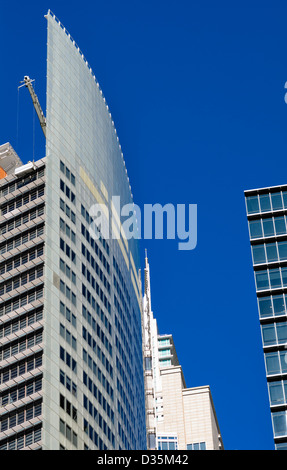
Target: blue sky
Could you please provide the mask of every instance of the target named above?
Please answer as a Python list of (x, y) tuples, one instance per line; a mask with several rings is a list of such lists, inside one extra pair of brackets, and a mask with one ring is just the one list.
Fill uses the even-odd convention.
[(152, 306), (161, 333), (172, 333), (188, 387), (210, 385), (224, 444), (226, 449), (273, 449), (272, 431), (244, 201), (244, 190), (259, 187), (286, 184), (287, 120), (287, 105), (284, 100), (287, 77), (287, 4), (282, 1), (268, 2), (264, 0), (249, 2), (163, 0), (52, 1), (13, 2), (2, 0), (0, 12), (1, 67), (1, 107), (0, 144), (10, 141), (24, 161), (44, 156), (44, 141), (37, 120), (33, 125), (33, 111), (28, 93), (22, 88), (18, 95), (18, 85), (26, 74), (35, 79), (36, 91), (45, 110), (46, 60), (46, 21), (43, 14), (50, 8), (66, 27), (85, 54), (100, 84), (110, 108), (120, 140), (130, 179), (135, 202), (141, 207), (148, 203), (198, 204), (198, 242), (195, 251), (179, 251), (176, 240), (143, 240), (142, 257), (147, 247), (151, 270), (152, 292)]

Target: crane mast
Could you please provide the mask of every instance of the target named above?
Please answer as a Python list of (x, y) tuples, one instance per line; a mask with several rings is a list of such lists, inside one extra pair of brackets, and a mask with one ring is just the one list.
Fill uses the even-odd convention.
[(37, 96), (34, 90), (32, 83), (33, 79), (32, 81), (29, 76), (24, 76), (24, 84), (28, 89), (30, 93), (33, 103), (36, 112), (40, 122), (41, 127), (45, 137), (46, 137), (46, 119), (43, 112)]

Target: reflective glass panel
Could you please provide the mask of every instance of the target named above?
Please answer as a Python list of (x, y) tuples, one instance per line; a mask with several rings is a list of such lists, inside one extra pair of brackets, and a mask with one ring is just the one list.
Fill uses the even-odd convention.
[(251, 239), (256, 238), (262, 237), (263, 233), (262, 232), (262, 227), (261, 220), (258, 220), (254, 221), (249, 221), (250, 237)]
[(264, 236), (266, 237), (275, 235), (274, 234), (274, 227), (273, 220), (272, 218), (270, 219), (264, 219), (262, 220), (263, 226)]
[(286, 260), (287, 258), (287, 242), (279, 242), (278, 244), (279, 256), (280, 260)]
[(264, 245), (254, 245), (256, 246), (252, 246), (253, 261), (255, 265), (256, 264), (265, 263), (266, 261), (266, 259)]
[(251, 196), (246, 198), (247, 207), (247, 211), (249, 215), (250, 214), (254, 213), (259, 212), (258, 196)]
[(277, 193), (273, 193), (271, 194), (272, 206), (273, 210), (279, 210), (283, 208), (281, 193), (281, 192)]
[(278, 256), (276, 243), (271, 243), (273, 244), (266, 244), (266, 248), (267, 260), (269, 262), (274, 262), (278, 260)]
[(264, 212), (271, 211), (271, 207), (269, 194), (262, 194), (264, 195), (260, 195), (259, 200), (260, 198), (260, 204), (261, 212)]
[(272, 316), (272, 308), (271, 297), (264, 297), (258, 299), (259, 306), (259, 310), (260, 316), (261, 318), (265, 317)]
[(283, 217), (275, 217), (274, 219), (276, 234), (278, 235), (286, 233), (286, 227), (285, 218)]

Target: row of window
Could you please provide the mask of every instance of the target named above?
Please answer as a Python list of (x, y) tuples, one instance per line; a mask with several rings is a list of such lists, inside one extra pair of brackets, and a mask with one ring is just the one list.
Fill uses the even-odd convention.
[(110, 274), (110, 265), (101, 249), (99, 247), (93, 237), (91, 237), (89, 232), (85, 227), (83, 223), (81, 225), (81, 232), (82, 234), (90, 245), (99, 259), (102, 263), (104, 267), (107, 272), (107, 274)]
[(283, 374), (287, 373), (287, 351), (277, 351), (275, 352), (265, 353), (264, 358), (265, 356), (265, 362), (267, 375), (269, 376), (274, 375)]
[(113, 275), (113, 280), (115, 289), (122, 304), (124, 310), (127, 314), (128, 317), (130, 317), (130, 315), (128, 305), (126, 301), (125, 297), (123, 294), (122, 290), (118, 281), (117, 280), (115, 275)]
[(263, 219), (255, 220), (249, 220), (249, 228), (250, 238), (253, 239), (265, 237), (269, 237), (282, 235), (287, 233), (287, 221), (286, 216), (282, 216), (278, 217), (275, 217)]
[(5, 283), (5, 282), (0, 285), (0, 294), (1, 296), (10, 292), (13, 290), (25, 285), (30, 282), (31, 282), (43, 276), (43, 265), (40, 265), (30, 270), (25, 272), (20, 275), (16, 276), (11, 280)]
[(133, 448), (134, 448), (134, 439), (132, 442), (126, 434), (125, 430), (121, 424), (122, 423), (118, 422), (118, 435), (122, 441), (124, 450), (125, 449), (130, 450)]
[(128, 357), (130, 362), (132, 365), (133, 363), (133, 355), (132, 357), (130, 346), (126, 351), (126, 348), (123, 348), (119, 339), (117, 335), (116, 334), (115, 341), (116, 347), (119, 354), (125, 366), (128, 368), (131, 366), (129, 366)]
[(70, 170), (61, 160), (60, 163), (60, 170), (73, 185), (75, 186), (76, 183), (74, 174), (70, 171)]
[(73, 191), (71, 191), (68, 185), (61, 179), (60, 180), (60, 189), (68, 198), (73, 204), (76, 204), (76, 197)]
[(287, 287), (287, 267), (283, 268), (278, 268), (259, 271), (255, 271), (255, 277), (256, 287), (257, 291)]
[(60, 324), (60, 335), (76, 352), (77, 348), (77, 341), (76, 339), (66, 327), (61, 323)]
[(8, 260), (0, 266), (0, 275), (2, 275), (16, 268), (18, 268), (22, 265), (34, 260), (39, 257), (43, 255), (44, 251), (44, 247), (43, 245), (39, 245), (36, 247), (31, 249), (30, 251), (28, 250), (25, 251), (11, 259)]
[(15, 229), (15, 228), (19, 228), (20, 226), (38, 218), (44, 215), (44, 205), (43, 205), (31, 210), (30, 210), (11, 220), (1, 225), (0, 230), (0, 234), (2, 235)]
[(200, 443), (187, 444), (187, 450), (206, 450), (206, 442), (198, 442)]
[[(87, 299), (88, 302), (92, 307), (94, 310), (96, 307), (96, 302), (95, 298), (86, 286), (82, 282), (82, 294), (85, 299)], [(104, 305), (108, 312), (111, 313), (111, 307), (110, 303), (108, 299), (97, 283), (96, 285), (96, 292), (99, 297)]]
[(77, 373), (77, 363), (75, 359), (61, 346), (60, 347), (60, 359), (75, 373)]
[(19, 340), (21, 341), (11, 343), (7, 346), (3, 347), (3, 348), (0, 352), (0, 361), (7, 359), (12, 356), (14, 356), (21, 352), (22, 352), (33, 347), (42, 342), (42, 330), (41, 332), (31, 335), (29, 335), (23, 339)]
[(60, 407), (70, 416), (71, 416), (74, 421), (77, 422), (78, 415), (77, 410), (71, 403), (70, 401), (65, 398), (61, 393), (60, 395)]
[(269, 397), (271, 406), (276, 405), (280, 405), (287, 404), (287, 380), (280, 380), (282, 381), (270, 382), (268, 383)]
[(117, 401), (118, 407), (117, 405), (118, 416), (120, 416), (122, 421), (123, 426), (133, 444), (135, 442), (135, 438), (133, 430), (135, 429), (135, 421), (133, 416), (131, 413), (131, 420), (132, 424), (130, 424), (128, 417), (125, 412), (124, 409), (119, 400)]
[(4, 415), (0, 423), (1, 427), (0, 428), (0, 432), (8, 431), (7, 430), (23, 423), (39, 416), (42, 414), (42, 403), (38, 401), (34, 402), (34, 403), (22, 408), (19, 408), (15, 411), (8, 413)]
[[(89, 424), (87, 420), (84, 417), (83, 428), (85, 433), (90, 439), (98, 448), (100, 450), (106, 450), (107, 448), (102, 439), (98, 435), (97, 433), (91, 424)], [(89, 448), (86, 446), (85, 444), (85, 448)]]
[(1, 210), (2, 215), (4, 215), (29, 203), (43, 196), (44, 196), (44, 186), (39, 186), (41, 187), (36, 188), (29, 192), (25, 193), (22, 195), (2, 205)]
[(64, 303), (60, 301), (60, 312), (64, 317), (66, 320), (72, 324), (72, 326), (76, 328), (77, 326), (76, 321), (76, 317), (71, 311)]
[(33, 324), (34, 323), (39, 321), (42, 320), (43, 316), (43, 309), (41, 308), (36, 310), (35, 310), (23, 316), (19, 317), (12, 321), (0, 326), (0, 338), (2, 338)]
[(84, 408), (88, 411), (92, 418), (94, 423), (98, 424), (99, 428), (103, 430), (104, 433), (112, 444), (114, 447), (115, 441), (115, 437), (110, 428), (105, 420), (98, 411), (96, 407), (93, 404), (88, 398), (86, 395), (83, 395), (83, 404)]
[(171, 354), (171, 349), (169, 348), (165, 348), (167, 349), (163, 349), (159, 350), (159, 357), (163, 357), (170, 356)]
[(27, 431), (15, 434), (11, 438), (7, 439), (0, 442), (0, 450), (20, 450), (31, 445), (41, 441), (41, 435), (42, 429), (38, 426), (32, 429), (27, 430)]
[(128, 366), (127, 368), (123, 367), (119, 358), (117, 354), (116, 359), (116, 366), (119, 373), (120, 378), (121, 377), (124, 384), (124, 386), (127, 392), (127, 395), (131, 397), (132, 401), (134, 401), (133, 392), (133, 391), (127, 378), (126, 372), (127, 370), (132, 384), (134, 378), (132, 373), (131, 375), (131, 370)]
[[(97, 306), (96, 311), (99, 318), (102, 322), (106, 329), (109, 334), (112, 335), (112, 326), (104, 312), (100, 307), (98, 303)], [(85, 319), (91, 327), (95, 330), (95, 326), (96, 322), (93, 316), (87, 309), (83, 304), (82, 306), (82, 314)]]
[(6, 368), (2, 368), (0, 374), (0, 384), (2, 384), (17, 377), (33, 370), (37, 368), (42, 366), (42, 353), (32, 356), (31, 356), (12, 365)]
[(70, 227), (61, 217), (60, 219), (60, 230), (69, 237), (74, 244), (76, 244), (76, 235), (74, 231), (70, 229)]
[[(110, 284), (103, 272), (97, 263), (96, 263), (95, 267), (95, 271), (98, 276), (102, 282), (104, 286), (110, 295)], [(91, 285), (92, 285), (93, 289), (96, 289), (96, 283), (95, 279), (92, 274), (86, 266), (82, 263), (82, 273), (86, 278)]]
[(71, 289), (71, 288), (67, 286), (64, 282), (65, 281), (60, 280), (60, 290), (66, 297), (69, 301), (71, 301), (74, 306), (76, 306), (77, 302), (76, 295)]
[(77, 447), (77, 435), (68, 424), (66, 424), (61, 418), (60, 420), (60, 433), (64, 435), (73, 445), (73, 446)]
[(283, 344), (287, 343), (287, 322), (282, 322), (278, 323), (275, 323), (263, 325), (261, 327), (262, 334), (263, 346), (270, 346)]
[(8, 392), (4, 392), (2, 396), (2, 406), (6, 406), (7, 405), (15, 402), (42, 390), (42, 378), (37, 378), (37, 379), (30, 381), (24, 383), (19, 385), (19, 388), (11, 388)]
[[(114, 412), (108, 402), (100, 391), (94, 383), (91, 377), (84, 371), (83, 372), (83, 382), (84, 384), (93, 395), (94, 397), (100, 405), (111, 421), (113, 424), (114, 422)], [(109, 389), (109, 396), (112, 401), (113, 401), (113, 390), (110, 386)]]
[(71, 280), (74, 285), (76, 285), (76, 276), (75, 272), (71, 270), (67, 263), (65, 263), (61, 258), (60, 261), (60, 270)]
[(45, 172), (45, 169), (46, 168), (42, 167), (30, 174), (22, 178), (18, 178), (1, 189), (0, 196), (1, 197), (8, 195), (8, 194), (13, 192), (18, 189), (23, 187), (40, 178), (44, 176)]
[(287, 244), (286, 240), (281, 242), (277, 242), (265, 244), (255, 245), (252, 246), (252, 250), (253, 262), (254, 265), (265, 263), (282, 261), (287, 260)]
[(113, 257), (113, 266), (121, 284), (125, 295), (127, 299), (129, 306), (130, 304), (130, 296), (124, 280), (124, 278), (116, 260), (114, 256)]
[[(93, 329), (99, 339), (111, 357), (112, 357), (112, 346), (104, 332), (101, 328), (99, 324), (93, 323)], [(96, 341), (86, 328), (83, 325), (82, 330), (82, 335), (84, 339), (93, 350), (96, 354), (97, 347), (97, 343)]]
[[(88, 365), (89, 368), (97, 378), (100, 383), (102, 383), (103, 386), (106, 390), (109, 395), (109, 396), (113, 397), (113, 389), (105, 375), (100, 368), (84, 348), (83, 349), (83, 358), (84, 362)], [(99, 347), (98, 349), (98, 356), (112, 379), (113, 379), (113, 369), (111, 365), (109, 364), (108, 360), (105, 360), (105, 356), (101, 351)]]
[[(132, 352), (130, 348), (130, 345), (133, 343), (130, 341), (130, 337), (127, 338), (124, 330), (121, 325), (120, 321), (118, 319), (117, 315), (115, 315), (115, 326), (117, 330), (125, 349), (129, 357), (131, 358), (133, 353)], [(127, 333), (128, 334), (129, 334), (129, 330)], [(117, 334), (116, 337), (117, 339)]]
[(28, 292), (20, 295), (16, 296), (12, 299), (0, 304), (0, 317), (13, 311), (16, 310), (21, 307), (28, 305), (28, 304), (40, 299), (43, 297), (43, 287), (39, 287), (39, 288), (29, 290)]
[(177, 437), (171, 436), (158, 436), (157, 441), (157, 446), (158, 450), (177, 450), (178, 448), (178, 444)]
[(246, 197), (247, 214), (250, 214), (268, 212), (287, 208), (287, 191), (279, 191), (273, 193), (263, 194), (251, 196)]
[[(117, 379), (117, 390), (122, 400), (122, 402), (125, 406), (127, 415), (129, 416), (131, 422), (135, 424), (135, 420), (132, 411), (134, 404), (134, 395), (135, 394), (129, 395), (125, 393), (125, 389), (118, 378)], [(131, 405), (130, 403), (131, 401)]]
[(60, 383), (70, 392), (71, 392), (74, 397), (77, 397), (77, 386), (75, 382), (63, 371), (60, 368)]
[(66, 216), (68, 216), (72, 223), (76, 224), (76, 216), (75, 212), (70, 209), (69, 205), (66, 204), (64, 200), (60, 198), (60, 209), (64, 212)]
[(0, 254), (4, 254), (16, 248), (29, 241), (33, 240), (38, 237), (39, 237), (44, 234), (44, 225), (40, 225), (34, 229), (33, 230), (20, 235), (11, 240), (11, 239), (6, 240), (4, 244), (1, 245), (0, 250)]
[(68, 258), (70, 258), (73, 263), (76, 264), (76, 254), (65, 241), (61, 238), (60, 239), (60, 249), (65, 253)]
[[(90, 225), (93, 223), (93, 219), (83, 205), (81, 203), (81, 214), (82, 216), (89, 225)], [(82, 232), (85, 237), (86, 235), (87, 240), (88, 240), (92, 247), (92, 248), (96, 249), (97, 248), (93, 245), (97, 245), (96, 244), (93, 238), (89, 236), (89, 231), (87, 230), (86, 232)], [(109, 251), (109, 245), (106, 239), (100, 237), (99, 239), (101, 242), (108, 256), (109, 256), (110, 249)]]
[[(131, 317), (129, 322), (127, 321), (122, 308), (115, 294), (114, 296), (114, 304), (116, 312), (115, 317), (115, 324), (119, 332), (121, 337), (123, 338), (122, 332), (124, 331), (127, 338), (127, 343), (129, 344), (133, 344), (133, 337), (130, 330), (131, 322)], [(123, 327), (122, 331), (120, 327), (120, 322), (119, 319), (120, 319), (123, 326)], [(119, 318), (117, 318), (117, 313), (118, 315)]]
[(287, 298), (286, 294), (282, 295), (275, 295), (258, 298), (259, 313), (260, 317), (261, 318), (262, 318), (285, 315), (287, 311)]

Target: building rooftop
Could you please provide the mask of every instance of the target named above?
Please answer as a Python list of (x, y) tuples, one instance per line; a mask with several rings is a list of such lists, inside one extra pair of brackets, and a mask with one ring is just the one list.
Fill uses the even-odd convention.
[(1, 145), (0, 148), (0, 179), (4, 178), (4, 177), (13, 173), (14, 173), (15, 169), (23, 165), (23, 164), (21, 160), (9, 142), (6, 143)]

